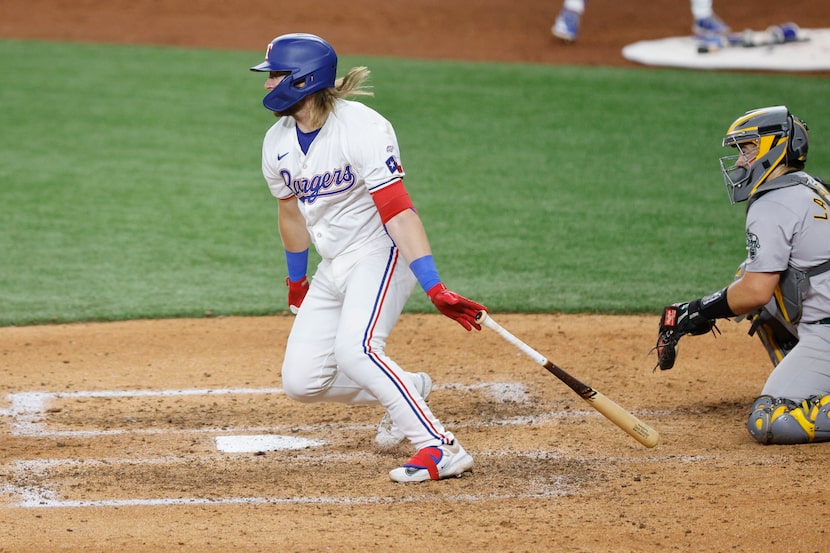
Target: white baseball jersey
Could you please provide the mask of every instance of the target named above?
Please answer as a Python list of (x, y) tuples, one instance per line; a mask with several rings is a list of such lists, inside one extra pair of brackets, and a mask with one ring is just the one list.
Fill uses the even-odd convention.
[(268, 130), (263, 143), (262, 170), (272, 194), (279, 199), (297, 196), (316, 250), (324, 259), (332, 259), (347, 250), (353, 250), (386, 234), (370, 194), (403, 177), (397, 139), (390, 123), (374, 110), (360, 103), (346, 100), (338, 100), (332, 113), (312, 143), (307, 156), (301, 151), (297, 138), (295, 120), (290, 117), (283, 117)]

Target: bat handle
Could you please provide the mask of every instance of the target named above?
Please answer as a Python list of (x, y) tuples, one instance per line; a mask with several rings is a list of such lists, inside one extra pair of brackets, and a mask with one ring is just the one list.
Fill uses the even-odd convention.
[(496, 322), (486, 311), (482, 310), (476, 314), (476, 321), (494, 331), (541, 366), (546, 366), (549, 360), (514, 335)]

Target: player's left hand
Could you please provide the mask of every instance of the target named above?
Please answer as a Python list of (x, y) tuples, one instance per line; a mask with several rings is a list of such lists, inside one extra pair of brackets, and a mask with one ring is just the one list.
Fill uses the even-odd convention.
[(706, 319), (700, 315), (700, 299), (693, 302), (674, 304), (664, 308), (661, 318), (656, 346), (658, 361), (657, 366), (662, 370), (669, 370), (674, 366), (677, 354), (679, 339), (685, 335), (701, 335), (717, 329), (714, 320)]
[(286, 284), (288, 287), (288, 303), (290, 311), (296, 315), (309, 289), (309, 283), (305, 275), (301, 280), (294, 282), (287, 278), (286, 279)]
[(468, 299), (447, 289), (441, 282), (432, 287), (427, 293), (428, 296), (439, 311), (446, 316), (456, 321), (468, 331), (474, 329), (481, 330), (480, 324), (476, 322), (476, 316), (479, 311), (488, 311), (486, 307), (474, 301)]

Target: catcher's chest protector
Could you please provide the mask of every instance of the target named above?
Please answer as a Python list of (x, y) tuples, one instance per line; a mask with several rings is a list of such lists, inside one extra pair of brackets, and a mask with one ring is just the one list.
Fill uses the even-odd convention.
[[(775, 302), (779, 312), (775, 314), (786, 326), (795, 325), (800, 321), (802, 313), (802, 304), (810, 285), (810, 277), (823, 273), (830, 270), (830, 260), (806, 271), (798, 270), (791, 266), (781, 273), (781, 277), (774, 293)], [(763, 183), (748, 201), (747, 211), (753, 202), (766, 192), (777, 189), (798, 185), (805, 185), (816, 193), (826, 205), (830, 205), (830, 193), (824, 185), (823, 181), (814, 178), (802, 171), (787, 174), (768, 182)]]

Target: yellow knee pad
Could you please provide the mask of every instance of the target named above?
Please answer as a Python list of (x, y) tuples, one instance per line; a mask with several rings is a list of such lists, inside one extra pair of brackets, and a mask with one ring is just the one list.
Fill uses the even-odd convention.
[(798, 444), (830, 440), (830, 394), (822, 397), (812, 396), (799, 403), (783, 398), (776, 398), (766, 395), (756, 399), (747, 422), (747, 428), (751, 436), (761, 444)]
[(830, 441), (830, 395), (826, 395), (819, 399), (817, 406), (817, 412), (814, 419), (815, 423), (815, 432), (814, 441), (819, 442)]

